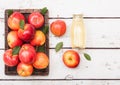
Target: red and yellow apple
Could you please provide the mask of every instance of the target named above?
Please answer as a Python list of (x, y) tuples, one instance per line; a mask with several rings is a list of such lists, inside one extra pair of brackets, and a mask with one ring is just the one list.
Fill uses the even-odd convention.
[(3, 56), (3, 60), (5, 64), (6, 65), (11, 67), (15, 66), (19, 63), (19, 59), (18, 55), (13, 55), (12, 52), (14, 50), (10, 49), (7, 49), (9, 50), (6, 50)]
[(7, 42), (9, 47), (12, 48), (13, 48), (17, 46), (21, 46), (23, 43), (23, 42), (18, 36), (18, 31), (10, 31), (7, 36)]
[(28, 17), (28, 22), (31, 24), (37, 29), (43, 26), (44, 22), (44, 18), (42, 14), (39, 12), (35, 12), (31, 13)]
[(35, 60), (36, 56), (36, 52), (34, 47), (32, 45), (28, 44), (23, 44), (19, 52), (19, 58), (21, 62), (28, 64), (32, 64)]
[(30, 42), (31, 45), (36, 46), (40, 46), (44, 44), (46, 40), (45, 34), (41, 31), (39, 30), (38, 29), (35, 33), (34, 37), (33, 38)]
[(48, 56), (44, 53), (43, 52), (39, 52), (36, 54), (36, 58), (33, 64), (33, 66), (37, 69), (44, 69), (48, 66), (49, 62)]
[(18, 75), (25, 77), (32, 75), (33, 71), (33, 66), (31, 64), (27, 64), (20, 62), (22, 63), (19, 63), (17, 67), (17, 71)]
[(66, 30), (66, 23), (62, 20), (57, 20), (53, 22), (52, 22), (50, 26), (50, 29), (52, 33), (56, 36), (61, 36), (65, 34)]
[(70, 68), (74, 68), (78, 66), (80, 61), (80, 57), (78, 53), (76, 51), (72, 50), (67, 50), (63, 55), (63, 61), (66, 66)]
[(23, 41), (28, 42), (32, 39), (35, 33), (35, 29), (33, 25), (29, 24), (25, 24), (23, 29), (19, 29), (18, 32), (18, 37), (23, 40)]
[(25, 23), (25, 19), (24, 15), (19, 12), (12, 12), (14, 13), (9, 16), (11, 17), (9, 17), (7, 22), (10, 29), (12, 30), (16, 30), (20, 29), (20, 21), (23, 20), (24, 20)]

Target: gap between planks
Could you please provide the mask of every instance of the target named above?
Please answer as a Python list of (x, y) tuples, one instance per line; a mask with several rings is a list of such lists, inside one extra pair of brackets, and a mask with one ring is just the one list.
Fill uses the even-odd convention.
[(120, 79), (0, 79), (0, 81), (68, 81), (81, 80), (87, 80), (85, 81), (92, 80), (97, 81), (106, 80), (113, 81), (111, 80), (119, 81)]
[[(87, 49), (92, 49), (90, 50), (94, 49), (92, 50), (97, 49), (101, 50), (99, 49), (103, 50), (101, 49), (107, 50), (108, 49), (112, 49), (117, 50), (115, 49), (120, 49), (120, 48), (99, 48), (95, 47), (97, 48), (84, 48)], [(72, 47), (64, 47), (61, 49), (72, 49)], [(0, 48), (0, 50), (4, 50), (6, 49)], [(48, 48), (51, 49), (56, 49), (54, 48)]]
[[(120, 17), (82, 17), (85, 19), (120, 19)], [(72, 17), (50, 17), (47, 19), (72, 19)], [(4, 19), (5, 18), (0, 18), (0, 19)]]
[[(120, 19), (120, 17), (82, 17), (85, 19)], [(49, 19), (72, 19), (72, 17), (49, 17)]]
[[(116, 48), (118, 47), (113, 48), (111, 47), (112, 48), (108, 47), (110, 48), (104, 47), (87, 47), (83, 49), (120, 49), (120, 47)], [(72, 47), (64, 47), (61, 49), (72, 49)], [(51, 49), (56, 49), (54, 48), (48, 48)]]
[[(108, 49), (112, 49), (117, 50), (115, 49), (120, 49), (120, 47), (116, 48), (118, 47), (114, 48), (111, 47), (111, 48), (102, 47), (98, 48), (100, 47), (87, 47), (83, 49), (94, 49), (92, 50), (97, 49), (101, 50), (99, 49), (103, 50), (101, 49), (107, 50)], [(71, 47), (64, 47), (61, 49), (74, 49)], [(4, 48), (0, 48), (0, 50), (6, 50)], [(54, 48), (48, 48), (51, 49), (56, 49)], [(77, 49), (76, 47), (75, 49)]]

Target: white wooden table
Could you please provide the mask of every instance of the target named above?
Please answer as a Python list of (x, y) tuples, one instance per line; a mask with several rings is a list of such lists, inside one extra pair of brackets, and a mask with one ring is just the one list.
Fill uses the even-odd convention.
[[(0, 0), (0, 56), (1, 54), (0, 61), (0, 85), (16, 85), (14, 84), (21, 85), (23, 84), (28, 85), (39, 85), (37, 84), (44, 85), (119, 85), (120, 83), (120, 4), (119, 6), (120, 0)], [(53, 35), (49, 32), (50, 33), (49, 40), (50, 40), (49, 44), (51, 49), (49, 49), (50, 53), (50, 71), (48, 76), (32, 76), (28, 77), (12, 76), (8, 76), (4, 74), (4, 68), (3, 57), (5, 41), (5, 33), (5, 28), (4, 13), (5, 9), (39, 9), (44, 7), (47, 7), (49, 11), (49, 24), (53, 21), (59, 16), (59, 19), (63, 19), (66, 22), (67, 26), (67, 30), (66, 34), (62, 37), (58, 38)], [(70, 42), (70, 29), (72, 18), (72, 14), (76, 14), (74, 13), (82, 13), (84, 16), (84, 21), (87, 35), (86, 48), (84, 51), (91, 55), (92, 61), (87, 61), (83, 56), (80, 51), (76, 50), (80, 53), (81, 57), (81, 62), (79, 66), (77, 68), (73, 69), (68, 68), (63, 64), (62, 59), (62, 54), (71, 47)], [(64, 48), (57, 53), (56, 53), (54, 48), (56, 44), (61, 41), (65, 42), (64, 43)]]

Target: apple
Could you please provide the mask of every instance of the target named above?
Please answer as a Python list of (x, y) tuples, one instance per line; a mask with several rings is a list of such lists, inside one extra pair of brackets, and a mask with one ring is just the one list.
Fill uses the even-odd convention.
[(40, 46), (44, 44), (46, 40), (45, 34), (41, 31), (39, 30), (38, 29), (35, 33), (34, 37), (33, 38), (30, 42), (31, 45), (36, 46)]
[(70, 68), (74, 68), (78, 66), (80, 61), (80, 57), (78, 53), (76, 51), (72, 50), (67, 50), (63, 55), (63, 61), (66, 66)]
[(66, 30), (66, 23), (62, 20), (57, 20), (55, 21), (50, 24), (50, 29), (51, 31), (54, 35), (59, 37), (65, 34)]
[(23, 43), (23, 42), (18, 36), (18, 31), (10, 31), (7, 36), (7, 42), (9, 47), (12, 48), (13, 48), (17, 46), (21, 46)]
[(48, 56), (44, 53), (43, 52), (39, 52), (36, 54), (36, 58), (33, 64), (33, 66), (37, 69), (44, 69), (48, 66), (49, 62)]
[(28, 17), (28, 22), (31, 24), (37, 29), (43, 26), (44, 22), (44, 18), (42, 14), (39, 12), (32, 12)]
[(3, 56), (3, 60), (5, 64), (6, 65), (11, 67), (15, 66), (19, 63), (19, 59), (18, 55), (13, 55), (12, 52), (14, 50), (10, 49), (7, 49), (4, 54)]
[(18, 37), (23, 40), (23, 41), (28, 42), (32, 39), (35, 33), (35, 29), (33, 25), (29, 24), (25, 24), (23, 29), (19, 29), (18, 32)]
[(17, 71), (18, 75), (25, 77), (32, 75), (33, 71), (33, 66), (31, 64), (27, 64), (20, 62), (17, 67)]
[(36, 57), (36, 53), (35, 49), (32, 45), (28, 44), (23, 44), (19, 52), (19, 58), (21, 62), (28, 64), (32, 64), (34, 61)]
[(11, 30), (16, 30), (20, 29), (20, 21), (23, 20), (25, 21), (25, 19), (24, 15), (19, 12), (13, 12), (8, 19), (7, 22), (8, 25)]

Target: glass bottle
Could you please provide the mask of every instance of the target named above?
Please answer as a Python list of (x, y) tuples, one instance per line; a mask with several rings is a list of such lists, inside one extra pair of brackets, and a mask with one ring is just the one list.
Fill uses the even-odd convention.
[(85, 48), (85, 29), (83, 19), (83, 15), (81, 14), (74, 14), (73, 17), (71, 29), (71, 40), (72, 48), (81, 48), (81, 49)]

